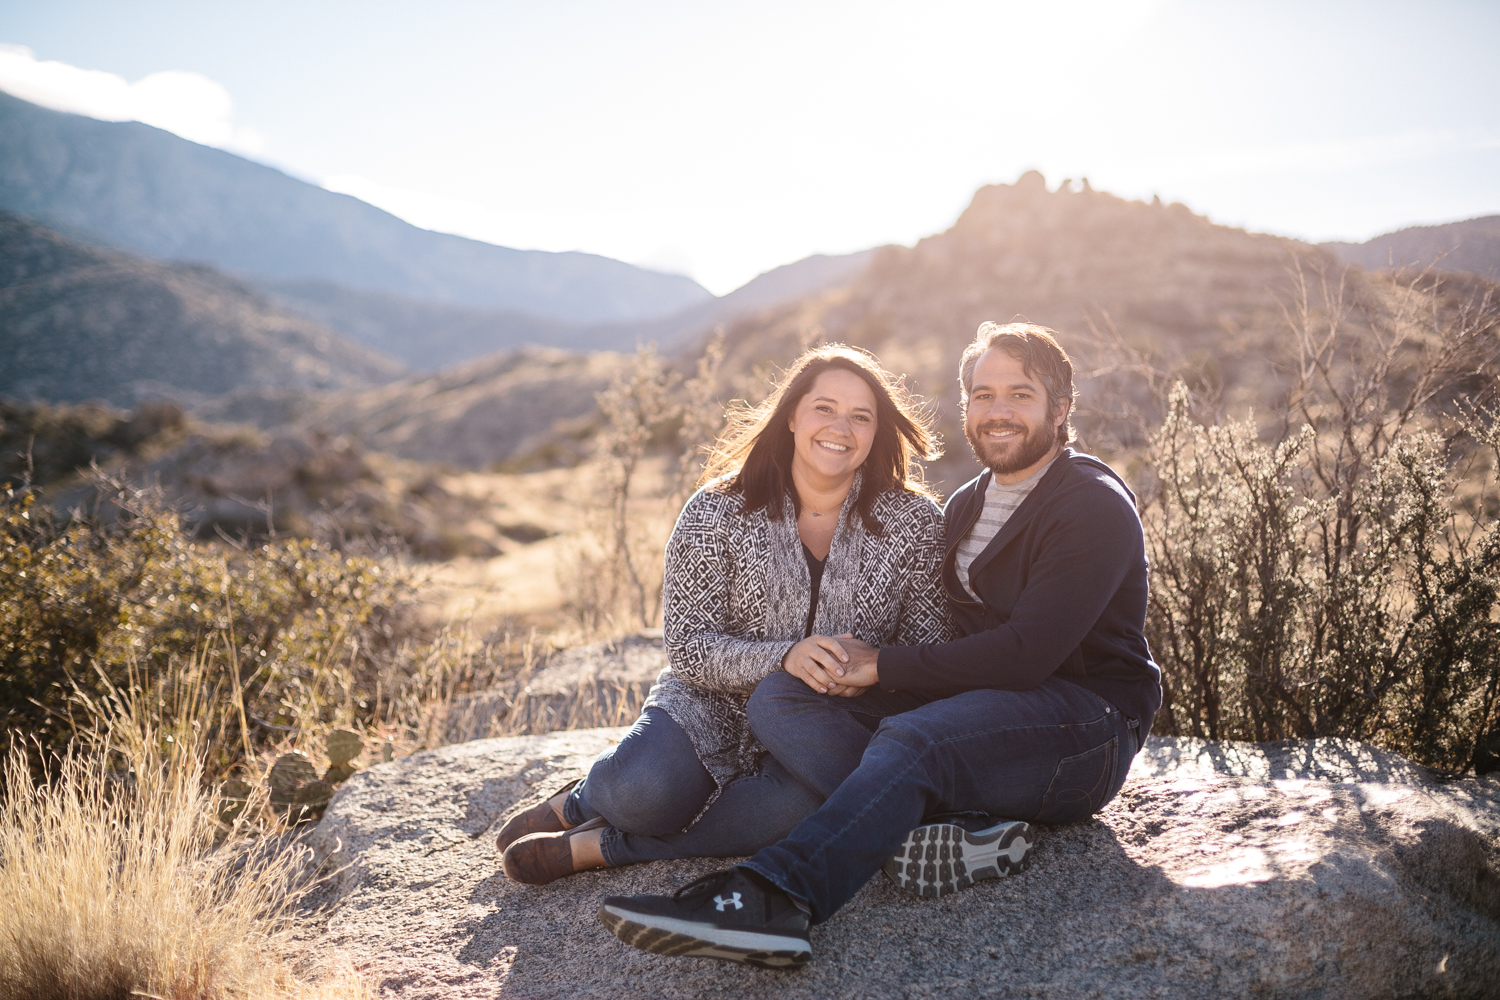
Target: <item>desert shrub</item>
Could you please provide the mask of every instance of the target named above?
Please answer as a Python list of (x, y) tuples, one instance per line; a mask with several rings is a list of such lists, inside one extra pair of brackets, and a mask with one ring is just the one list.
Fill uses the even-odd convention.
[(55, 516), (28, 491), (11, 488), (0, 495), (0, 728), (27, 733), (56, 752), (78, 733), (80, 699), (101, 702), (148, 679), (169, 676), (171, 664), (192, 661), (201, 664), (201, 684), (238, 708), (212, 719), (210, 768), (218, 772), (242, 755), (239, 749), (317, 722), (346, 725), (376, 716), (378, 688), (387, 677), (392, 652), (411, 632), (408, 579), (373, 559), (346, 557), (308, 540), (284, 540), (249, 549), (194, 544), (175, 513), (146, 492), (119, 490), (114, 497), (115, 516)]
[[(1148, 636), (1164, 674), (1165, 702), (1156, 729), (1167, 734), (1257, 741), (1337, 735), (1375, 741), (1430, 765), (1451, 769), (1500, 767), (1500, 589), (1500, 415), (1492, 408), (1495, 316), (1485, 300), (1466, 310), (1445, 312), (1431, 287), (1415, 283), (1390, 289), (1383, 301), (1362, 304), (1361, 335), (1350, 337), (1340, 310), (1292, 309), (1291, 333), (1296, 349), (1291, 410), (1266, 426), (1201, 411), (1184, 385), (1174, 386), (1144, 456), (1140, 501), (1153, 571)], [(1320, 301), (1342, 302), (1340, 292), (1325, 288)]]

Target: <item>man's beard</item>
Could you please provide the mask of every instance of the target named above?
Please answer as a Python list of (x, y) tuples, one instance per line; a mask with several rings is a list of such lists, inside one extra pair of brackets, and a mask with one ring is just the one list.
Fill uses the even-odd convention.
[[(1027, 434), (1022, 425), (1006, 421), (989, 421), (974, 430), (965, 422), (965, 435), (977, 458), (995, 474), (1006, 475), (1027, 469), (1044, 458), (1056, 443), (1059, 429), (1046, 422)], [(1024, 432), (1018, 448), (1013, 442), (1005, 444), (992, 444), (984, 440), (982, 434), (992, 430), (1014, 430)]]

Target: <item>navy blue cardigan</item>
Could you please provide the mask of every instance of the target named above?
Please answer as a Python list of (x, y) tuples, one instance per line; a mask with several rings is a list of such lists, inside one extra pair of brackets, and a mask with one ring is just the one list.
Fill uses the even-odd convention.
[(972, 565), (971, 580), (983, 603), (973, 601), (960, 583), (955, 566), (957, 545), (980, 514), (991, 473), (987, 470), (958, 490), (946, 505), (943, 585), (962, 638), (946, 643), (880, 649), (878, 656), (879, 685), (886, 690), (905, 690), (941, 698), (976, 689), (1028, 690), (1055, 675), (1103, 697), (1140, 724), (1143, 738), (1161, 702), (1160, 670), (1152, 659), (1143, 631), (1147, 602), (1147, 568), (1142, 530), (1131, 491), (1107, 465), (1095, 458), (1066, 449)]

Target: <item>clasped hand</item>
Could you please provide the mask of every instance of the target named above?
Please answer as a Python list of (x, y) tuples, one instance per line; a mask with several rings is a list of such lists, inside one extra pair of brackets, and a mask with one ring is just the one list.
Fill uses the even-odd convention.
[(783, 669), (820, 693), (846, 697), (858, 696), (878, 682), (877, 649), (846, 633), (837, 637), (814, 635), (799, 641), (785, 655), (782, 662)]

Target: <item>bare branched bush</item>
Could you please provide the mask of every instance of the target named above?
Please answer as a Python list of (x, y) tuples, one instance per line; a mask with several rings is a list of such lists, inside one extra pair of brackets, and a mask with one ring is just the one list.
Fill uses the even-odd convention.
[(618, 376), (598, 397), (598, 406), (607, 422), (597, 441), (609, 521), (604, 562), (597, 570), (604, 607), (623, 602), (643, 629), (654, 623), (661, 608), (660, 570), (647, 564), (640, 554), (630, 503), (640, 465), (653, 438), (673, 414), (669, 396), (677, 375), (662, 368), (653, 344), (636, 350), (636, 360), (627, 375)]
[(680, 508), (697, 488), (707, 458), (724, 425), (724, 404), (719, 400), (718, 392), (726, 350), (723, 326), (716, 329), (697, 362), (695, 373), (683, 382), (676, 483), (668, 499), (668, 507)]
[(662, 552), (677, 513), (699, 484), (706, 458), (725, 423), (722, 394), (726, 348), (722, 327), (709, 338), (689, 378), (664, 368), (652, 345), (640, 348), (630, 371), (616, 378), (597, 398), (606, 424), (595, 445), (599, 470), (599, 496), (591, 520), (559, 565), (559, 578), (567, 598), (567, 609), (581, 638), (603, 639), (660, 623)]
[(1348, 290), (1321, 282), (1314, 295), (1299, 272), (1299, 295), (1287, 314), (1295, 350), (1290, 409), (1269, 427), (1203, 412), (1181, 382), (1173, 388), (1144, 455), (1142, 510), (1153, 574), (1148, 633), (1164, 674), (1166, 700), (1156, 729), (1167, 734), (1262, 740), (1335, 735), (1377, 741), (1434, 767), (1491, 769), (1500, 764), (1500, 639), (1494, 619), (1500, 607), (1500, 421), (1492, 404), (1497, 321), (1488, 300), (1450, 308), (1427, 278), (1369, 290), (1370, 299), (1349, 304)]

